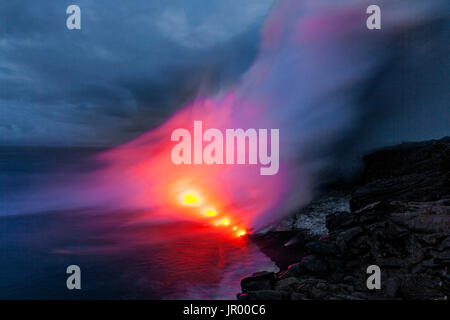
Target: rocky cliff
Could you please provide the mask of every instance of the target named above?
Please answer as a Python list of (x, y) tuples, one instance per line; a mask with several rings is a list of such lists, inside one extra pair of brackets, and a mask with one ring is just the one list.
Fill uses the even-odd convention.
[[(329, 213), (326, 217), (327, 235), (306, 243), (302, 250), (302, 259), (279, 273), (263, 272), (256, 273), (242, 280), (242, 293), (237, 295), (239, 299), (446, 299), (450, 292), (450, 279), (448, 272), (450, 261), (450, 137), (441, 140), (406, 144), (378, 151), (364, 158), (365, 168), (360, 180), (354, 187), (350, 202), (350, 211), (337, 211)], [(366, 283), (368, 277), (367, 268), (371, 265), (378, 265), (381, 271), (381, 289), (369, 290)]]

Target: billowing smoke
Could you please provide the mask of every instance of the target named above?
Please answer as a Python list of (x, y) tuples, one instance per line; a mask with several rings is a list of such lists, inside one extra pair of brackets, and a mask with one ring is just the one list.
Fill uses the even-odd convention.
[[(347, 144), (358, 145), (362, 122), (376, 117), (387, 106), (368, 102), (372, 98), (378, 102), (388, 101), (390, 97), (379, 98), (374, 92), (384, 80), (379, 76), (386, 73), (394, 55), (404, 52), (394, 44), (408, 35), (439, 21), (444, 3), (440, 1), (376, 1), (382, 10), (382, 30), (368, 30), (366, 26), (366, 8), (373, 3), (366, 1), (310, 1), (284, 0), (276, 3), (269, 13), (262, 27), (260, 48), (255, 61), (241, 79), (230, 88), (224, 88), (213, 96), (198, 95), (195, 100), (181, 108), (160, 126), (125, 144), (99, 155), (95, 161), (100, 161), (103, 168), (85, 177), (73, 179), (64, 186), (58, 185), (59, 200), (63, 204), (82, 206), (104, 206), (114, 208), (149, 208), (148, 218), (203, 219), (238, 230), (260, 227), (286, 214), (310, 201), (318, 185), (324, 181), (324, 173), (335, 165), (343, 150), (353, 151)], [(193, 132), (194, 121), (202, 121), (203, 129), (214, 128), (224, 132), (228, 129), (279, 129), (279, 171), (276, 175), (265, 176), (260, 174), (260, 165), (215, 165), (174, 164), (171, 160), (171, 152), (175, 142), (171, 141), (171, 133), (178, 128), (185, 128)]]

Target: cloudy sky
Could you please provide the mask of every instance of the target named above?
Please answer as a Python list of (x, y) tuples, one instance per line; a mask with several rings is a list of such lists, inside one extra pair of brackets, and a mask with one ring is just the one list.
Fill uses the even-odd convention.
[[(147, 0), (121, 1), (99, 0), (56, 1), (52, 0), (0, 1), (0, 145), (90, 145), (107, 146), (125, 142), (155, 126), (198, 93), (211, 93), (235, 83), (254, 61), (258, 49), (260, 27), (275, 0), (245, 0), (245, 6), (242, 0)], [(370, 130), (366, 143), (375, 146), (397, 143), (406, 140), (422, 140), (450, 135), (449, 81), (448, 38), (450, 31), (449, 20), (444, 24), (436, 19), (425, 26), (416, 27), (411, 34), (389, 45), (387, 49), (394, 54), (398, 51), (404, 52), (385, 67), (369, 86), (365, 98), (378, 113), (361, 122), (362, 130)], [(66, 26), (66, 8), (74, 3), (81, 7), (81, 30), (68, 30)], [(401, 1), (400, 11), (410, 6), (408, 1)], [(433, 4), (443, 4), (443, 0), (433, 0)], [(350, 3), (364, 0), (345, 0)]]
[[(189, 0), (153, 0), (119, 1), (97, 0), (59, 1), (45, 0), (17, 1), (1, 1), (0, 6), (0, 145), (110, 145), (126, 141), (162, 121), (167, 115), (200, 91), (213, 91), (234, 81), (249, 67), (256, 53), (260, 26), (274, 0), (247, 0), (243, 7), (240, 0)], [(67, 30), (66, 25), (66, 7), (75, 3), (81, 7), (81, 30)]]

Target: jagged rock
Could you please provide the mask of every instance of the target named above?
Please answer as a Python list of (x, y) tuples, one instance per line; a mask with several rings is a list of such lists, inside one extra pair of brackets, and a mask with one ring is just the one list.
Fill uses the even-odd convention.
[(311, 287), (310, 296), (314, 299), (323, 299), (327, 296), (327, 292), (324, 291), (318, 288), (314, 287), (312, 289)]
[(396, 297), (398, 291), (400, 287), (402, 281), (400, 277), (392, 277), (387, 280), (384, 285), (384, 292), (386, 297), (388, 298), (392, 298)]
[(391, 214), (391, 220), (399, 225), (403, 226), (412, 231), (431, 234), (434, 233), (448, 232), (450, 229), (450, 205), (447, 204), (447, 200), (442, 201), (419, 203), (409, 203), (404, 206), (409, 210), (401, 213), (395, 213)]
[(293, 292), (290, 297), (291, 300), (308, 300), (307, 296), (306, 295), (301, 293)]
[(442, 241), (440, 245), (438, 250), (441, 251), (445, 250), (449, 250), (450, 248), (450, 236), (447, 236), (444, 241)]
[(345, 276), (342, 281), (347, 284), (352, 284), (356, 281), (355, 280), (352, 276), (348, 275), (349, 276)]
[(450, 250), (447, 251), (434, 253), (434, 257), (437, 262), (441, 262), (445, 264), (450, 264)]
[(412, 269), (412, 273), (422, 273), (427, 271), (427, 269), (431, 269), (439, 267), (439, 264), (434, 262), (434, 259), (428, 259), (419, 264), (418, 264)]
[(312, 296), (311, 292), (314, 287), (315, 289), (317, 285), (324, 282), (324, 280), (312, 278), (308, 278), (301, 280), (299, 285), (297, 288), (297, 292), (304, 294), (305, 294), (308, 296)]
[(404, 259), (397, 257), (391, 257), (389, 258), (382, 258), (377, 261), (377, 264), (382, 268), (400, 268), (404, 267), (406, 263), (404, 260)]
[(275, 274), (272, 272), (261, 271), (263, 272), (258, 272), (249, 277), (243, 278), (241, 282), (242, 293), (247, 293), (251, 291), (264, 290), (269, 290), (273, 289), (273, 285), (275, 280)]
[(258, 233), (251, 235), (251, 239), (259, 248), (262, 252), (270, 257), (276, 262), (279, 268), (284, 269), (288, 267), (291, 264), (298, 262), (304, 255), (304, 244), (311, 239), (306, 237), (306, 235), (300, 231), (281, 231), (269, 229), (264, 233)]
[(337, 246), (333, 242), (327, 241), (322, 241), (324, 240), (320, 241), (315, 241), (309, 242), (305, 245), (308, 250), (312, 253), (318, 254), (321, 255), (332, 255), (336, 253), (337, 251)]
[(364, 157), (365, 169), (360, 182), (361, 186), (355, 191), (350, 202), (350, 209), (354, 211), (370, 203), (386, 199), (393, 199), (404, 202), (413, 201), (436, 201), (450, 194), (450, 136), (440, 140), (417, 143), (409, 143), (375, 152)]
[[(304, 256), (299, 263), (291, 264), (287, 270), (280, 272), (266, 295), (284, 299), (445, 299), (450, 291), (450, 277), (448, 273), (450, 260), (450, 137), (440, 140), (426, 143), (410, 144), (377, 152), (365, 158), (366, 168), (359, 185), (353, 194), (350, 205), (351, 212), (332, 211), (326, 217), (326, 225), (329, 231), (327, 236), (307, 242), (304, 247), (310, 255)], [(381, 282), (382, 290), (368, 290), (366, 284), (367, 277), (366, 268), (374, 263), (381, 268)], [(272, 291), (280, 293), (275, 295)]]
[(363, 229), (359, 227), (354, 227), (348, 230), (344, 230), (337, 235), (336, 240), (336, 244), (339, 249), (341, 253), (345, 253), (347, 251), (349, 242), (359, 235), (363, 232)]
[(306, 270), (306, 272), (313, 274), (322, 274), (326, 272), (327, 270), (327, 266), (325, 262), (318, 256), (314, 255), (310, 255), (303, 258), (300, 263), (300, 267)]
[(357, 222), (357, 218), (348, 212), (343, 211), (339, 211), (328, 215), (326, 217), (326, 226), (329, 231), (335, 231), (333, 230), (348, 228), (354, 226)]
[(412, 299), (432, 299), (443, 298), (442, 287), (441, 289), (440, 281), (430, 276), (423, 274), (411, 274), (404, 277), (399, 288), (400, 294), (403, 298)]
[(287, 269), (288, 270), (283, 271), (278, 274), (278, 279), (283, 279), (291, 277), (295, 277), (300, 276), (301, 272), (302, 272), (302, 268), (300, 263), (294, 263), (296, 264), (289, 265)]
[(275, 290), (288, 292), (290, 293), (294, 292), (299, 285), (300, 283), (299, 279), (298, 279), (294, 277), (290, 277), (288, 278), (282, 279), (277, 282), (275, 288)]

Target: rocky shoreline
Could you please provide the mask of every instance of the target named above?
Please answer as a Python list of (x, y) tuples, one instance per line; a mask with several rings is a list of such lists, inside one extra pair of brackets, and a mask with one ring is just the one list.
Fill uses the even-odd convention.
[[(298, 230), (271, 231), (254, 239), (268, 256), (278, 263), (281, 272), (258, 272), (241, 280), (242, 293), (237, 294), (239, 300), (295, 299), (447, 299), (450, 292), (450, 278), (448, 272), (450, 261), (450, 136), (439, 140), (404, 144), (372, 153), (364, 158), (365, 168), (360, 179), (353, 188), (348, 210), (325, 208), (324, 217), (328, 235), (321, 236), (304, 234), (300, 225)], [(366, 283), (368, 277), (367, 268), (372, 264), (381, 268), (381, 289), (368, 290)], [(300, 238), (291, 246), (284, 246), (291, 237)], [(283, 255), (290, 258), (282, 260)]]

